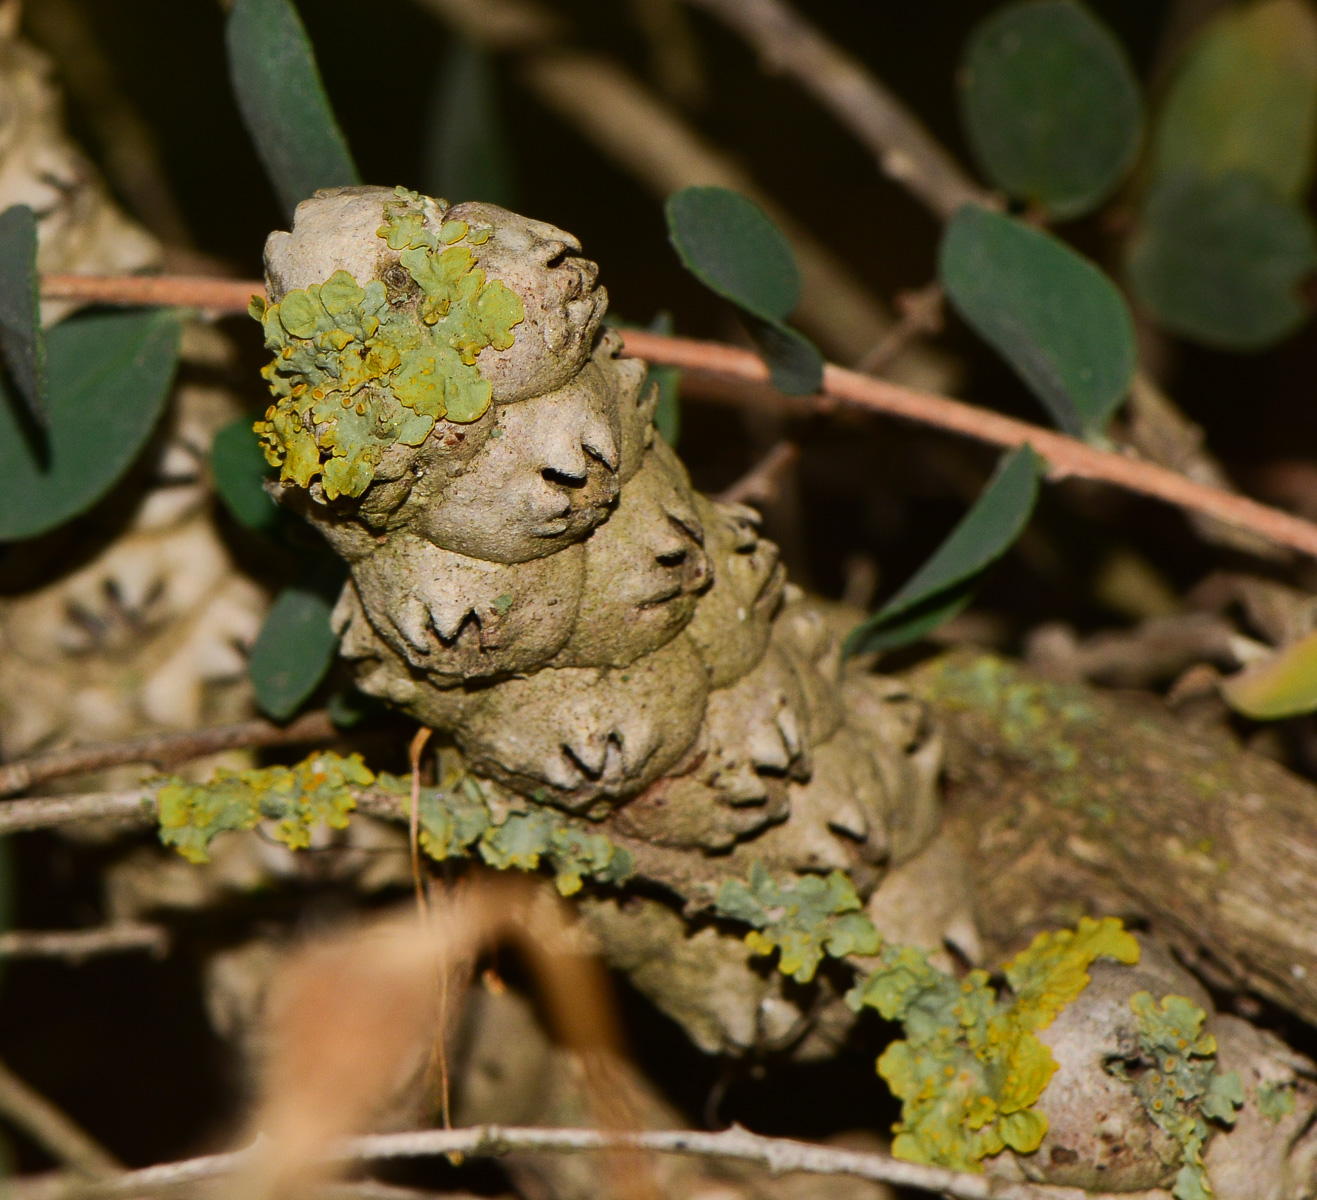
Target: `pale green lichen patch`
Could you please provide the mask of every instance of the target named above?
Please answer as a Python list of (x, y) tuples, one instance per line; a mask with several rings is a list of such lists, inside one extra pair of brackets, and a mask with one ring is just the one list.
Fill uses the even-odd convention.
[(761, 862), (753, 863), (748, 882), (724, 880), (716, 897), (715, 910), (721, 916), (753, 926), (745, 941), (754, 953), (765, 955), (779, 952), (778, 969), (802, 983), (810, 981), (825, 954), (838, 958), (877, 953), (880, 943), (879, 934), (862, 910), (860, 899), (848, 877), (837, 871), (827, 877), (807, 876), (784, 883), (775, 881)]
[[(495, 823), (478, 783), (469, 777), (447, 781), (444, 788), (421, 788), (418, 813), (421, 847), (435, 860), (477, 857), (496, 869), (537, 870), (544, 860), (553, 868), (555, 885), (563, 896), (579, 892), (586, 877), (603, 884), (622, 884), (633, 872), (632, 854), (580, 823), (560, 814), (538, 809), (510, 814), (500, 823)], [(410, 780), (381, 774), (379, 786), (403, 796), (410, 794)]]
[(306, 488), (318, 474), (329, 498), (362, 494), (386, 450), (396, 443), (414, 446), (424, 441), (440, 418), (468, 424), (480, 418), (491, 404), (492, 388), (475, 363), (483, 349), (507, 350), (513, 343), (513, 328), (525, 319), (522, 299), (498, 280), (488, 281), (463, 239), (482, 244), (490, 234), (475, 239), (464, 222), (448, 221), (435, 231), (415, 194), (398, 189), (396, 202), (386, 205), (380, 235), (394, 251), (420, 294), (390, 295), (383, 282), (372, 280), (363, 287), (346, 271), (337, 272), (321, 285), (289, 291), (277, 305), (254, 299), (251, 314), (263, 323), (266, 347), (276, 355), (262, 371), (276, 400), (255, 427), (271, 465), (280, 467), (280, 478)]
[(1264, 1080), (1258, 1084), (1255, 1090), (1255, 1103), (1261, 1115), (1274, 1123), (1278, 1123), (1296, 1111), (1297, 1103), (1294, 1084), (1292, 1082)]
[(312, 830), (322, 822), (333, 829), (344, 829), (356, 801), (351, 787), (370, 785), (376, 778), (356, 753), (346, 758), (328, 752), (315, 755), (292, 767), (279, 766), (236, 772), (220, 768), (208, 784), (190, 784), (173, 777), (157, 793), (160, 838), (194, 864), (208, 861), (210, 843), (220, 832), (251, 829), (264, 819), (274, 821), (273, 836), (293, 849), (309, 847)]
[(1246, 1097), (1237, 1071), (1221, 1074), (1216, 1071), (1217, 1043), (1212, 1035), (1201, 1031), (1207, 1014), (1185, 997), (1168, 995), (1159, 1003), (1146, 990), (1131, 997), (1131, 1006), (1138, 1019), (1140, 1050), (1150, 1065), (1135, 1075), (1118, 1063), (1111, 1070), (1129, 1081), (1152, 1121), (1181, 1146), (1182, 1162), (1173, 1190), (1174, 1200), (1209, 1200), (1214, 1195), (1201, 1152), (1209, 1133), (1208, 1120), (1232, 1126)]
[(1023, 1154), (1037, 1150), (1047, 1130), (1046, 1117), (1032, 1109), (1057, 1068), (1048, 1048), (1035, 1036), (1089, 984), (1088, 967), (1100, 956), (1131, 964), (1138, 960), (1138, 944), (1113, 917), (1098, 922), (1084, 917), (1076, 930), (1043, 934), (1003, 969), (1012, 991), (1001, 997), (990, 987), (988, 971), (975, 970), (958, 980), (931, 965), (924, 953), (911, 947), (884, 946), (878, 966), (846, 996), (854, 1010), (867, 1006), (904, 1025), (905, 1038), (892, 1043), (878, 1061), (878, 1071), (902, 1104), (902, 1119), (894, 1128), (893, 1155), (905, 1160), (978, 1171), (982, 1160), (1008, 1147)]

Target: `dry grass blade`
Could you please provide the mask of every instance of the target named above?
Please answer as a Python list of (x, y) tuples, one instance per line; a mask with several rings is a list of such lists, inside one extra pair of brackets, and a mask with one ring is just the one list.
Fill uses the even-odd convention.
[[(433, 895), (427, 919), (416, 914), (394, 915), (307, 948), (288, 965), (274, 986), (268, 1010), (271, 1053), (255, 1127), (264, 1137), (261, 1149), (227, 1194), (247, 1200), (270, 1200), (298, 1194), (309, 1184), (325, 1182), (325, 1164), (335, 1143), (368, 1126), (373, 1116), (424, 1069), (428, 1059), (442, 978), (452, 992), (469, 973), (463, 967), (494, 946), (510, 943), (519, 950), (539, 988), (548, 1017), (560, 1041), (580, 1056), (598, 1123), (614, 1130), (633, 1128), (632, 1107), (610, 1065), (620, 1058), (620, 1038), (603, 969), (574, 947), (559, 900), (529, 880), (482, 876), (459, 890)], [(619, 1152), (612, 1164), (617, 1194), (637, 1197), (653, 1193), (646, 1170)]]

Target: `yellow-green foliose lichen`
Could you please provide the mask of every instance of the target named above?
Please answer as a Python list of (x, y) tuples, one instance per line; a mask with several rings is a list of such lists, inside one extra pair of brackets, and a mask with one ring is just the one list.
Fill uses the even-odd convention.
[(462, 221), (448, 221), (435, 230), (415, 194), (399, 189), (397, 202), (387, 205), (379, 235), (395, 251), (415, 287), (391, 294), (382, 281), (370, 280), (363, 288), (347, 271), (338, 271), (322, 284), (288, 292), (277, 305), (253, 299), (251, 312), (263, 325), (266, 347), (276, 355), (262, 371), (276, 400), (255, 426), (270, 464), (280, 467), (280, 478), (306, 488), (318, 474), (329, 498), (361, 495), (385, 451), (397, 443), (414, 446), (424, 441), (440, 418), (470, 424), (488, 410), (493, 391), (475, 363), (482, 349), (506, 350), (513, 344), (513, 330), (525, 317), (522, 299), (498, 280), (488, 281), (469, 248), (488, 240), (490, 230), (472, 230)]
[(811, 875), (782, 884), (774, 880), (762, 863), (754, 862), (747, 882), (725, 879), (716, 897), (715, 910), (721, 916), (753, 926), (744, 940), (754, 953), (766, 955), (779, 951), (778, 969), (802, 984), (811, 980), (825, 953), (836, 958), (877, 953), (881, 939), (865, 913), (853, 885), (844, 874), (835, 871), (826, 878)]
[(1214, 1195), (1201, 1152), (1209, 1133), (1208, 1120), (1232, 1126), (1245, 1099), (1242, 1083), (1237, 1072), (1217, 1073), (1216, 1066), (1217, 1043), (1212, 1035), (1201, 1031), (1207, 1014), (1186, 997), (1167, 995), (1159, 1004), (1149, 992), (1140, 992), (1131, 998), (1131, 1007), (1138, 1018), (1140, 1050), (1151, 1066), (1133, 1077), (1117, 1064), (1112, 1070), (1128, 1079), (1152, 1121), (1181, 1146), (1182, 1162), (1173, 1190), (1174, 1200), (1209, 1200)]
[(210, 842), (221, 832), (252, 829), (262, 820), (274, 820), (273, 836), (294, 850), (309, 847), (312, 830), (322, 821), (333, 830), (345, 828), (356, 803), (351, 787), (371, 785), (375, 777), (357, 753), (345, 758), (328, 752), (317, 754), (291, 767), (278, 766), (236, 772), (220, 768), (208, 784), (189, 784), (175, 777), (168, 780), (157, 795), (160, 838), (194, 864), (208, 862)]
[[(358, 800), (353, 789), (372, 787), (410, 803), (411, 778), (370, 771), (357, 753), (345, 758), (325, 751), (291, 767), (273, 767), (236, 772), (220, 769), (207, 784), (190, 784), (173, 777), (156, 794), (161, 839), (195, 864), (207, 862), (210, 843), (221, 832), (250, 830), (263, 820), (274, 820), (273, 836), (295, 850), (309, 847), (312, 829), (321, 821), (333, 829), (345, 829)], [(421, 787), (419, 801), (419, 842), (427, 854), (436, 860), (477, 857), (497, 869), (537, 870), (544, 860), (552, 867), (558, 892), (568, 896), (580, 890), (586, 877), (604, 884), (622, 884), (633, 874), (632, 855), (574, 818), (540, 809), (511, 814), (496, 823), (476, 779), (457, 774), (441, 788)]]
[(1057, 1068), (1049, 1049), (1035, 1036), (1088, 986), (1087, 968), (1100, 956), (1134, 964), (1139, 956), (1138, 944), (1113, 917), (1098, 922), (1084, 917), (1076, 930), (1042, 934), (1003, 969), (1011, 990), (1000, 998), (989, 984), (989, 972), (975, 969), (959, 980), (932, 966), (923, 952), (909, 947), (885, 946), (878, 966), (846, 996), (853, 1009), (869, 1006), (904, 1026), (905, 1038), (892, 1043), (878, 1060), (878, 1071), (902, 1104), (902, 1120), (895, 1126), (892, 1153), (900, 1159), (967, 1170), (981, 1170), (981, 1160), (1009, 1148), (1024, 1154), (1037, 1150), (1048, 1128), (1045, 1116), (1033, 1109)]
[(1274, 1123), (1278, 1123), (1296, 1111), (1297, 1103), (1294, 1084), (1290, 1082), (1277, 1082), (1265, 1080), (1258, 1084), (1255, 1090), (1255, 1103), (1262, 1116)]

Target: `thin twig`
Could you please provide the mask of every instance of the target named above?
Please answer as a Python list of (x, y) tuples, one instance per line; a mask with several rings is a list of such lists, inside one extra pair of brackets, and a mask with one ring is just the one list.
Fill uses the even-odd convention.
[(874, 153), (884, 174), (906, 187), (941, 218), (948, 219), (966, 203), (995, 204), (992, 195), (973, 181), (904, 104), (881, 84), (858, 60), (838, 47), (779, 0), (687, 0), (728, 24), (753, 46), (770, 70), (792, 76)]
[(0, 1114), (29, 1136), (57, 1161), (85, 1175), (95, 1178), (118, 1176), (124, 1169), (120, 1162), (60, 1109), (17, 1076), (4, 1064), (0, 1062)]
[(939, 282), (934, 281), (917, 290), (897, 295), (897, 306), (901, 314), (895, 326), (868, 352), (857, 362), (855, 369), (863, 374), (882, 375), (890, 367), (911, 343), (922, 336), (940, 333), (944, 327), (945, 294)]
[(157, 924), (123, 922), (86, 930), (50, 931), (10, 931), (0, 936), (0, 958), (60, 958), (76, 963), (95, 956), (132, 951), (147, 951), (158, 957), (167, 952), (169, 945), (168, 931)]
[(775, 443), (763, 458), (717, 497), (722, 502), (756, 506), (770, 503), (777, 495), (782, 474), (786, 471), (799, 459), (800, 449), (794, 442), (784, 439)]
[[(1116, 1200), (1111, 1196), (1072, 1189), (1006, 1181), (987, 1176), (903, 1161), (884, 1154), (854, 1151), (752, 1134), (738, 1127), (719, 1133), (682, 1131), (607, 1132), (593, 1129), (486, 1126), (377, 1135), (354, 1139), (334, 1156), (339, 1161), (373, 1161), (458, 1154), (475, 1157), (493, 1157), (524, 1151), (568, 1153), (626, 1149), (756, 1163), (776, 1174), (787, 1172), (850, 1176), (942, 1194), (961, 1200)], [(246, 1150), (150, 1167), (101, 1182), (72, 1185), (61, 1200), (88, 1200), (123, 1196), (224, 1177), (251, 1163), (263, 1147), (256, 1146)]]
[(284, 745), (325, 740), (336, 735), (337, 731), (327, 711), (315, 711), (304, 714), (289, 724), (281, 726), (265, 720), (255, 720), (179, 733), (148, 735), (116, 742), (76, 746), (20, 760), (0, 767), (0, 796), (14, 794), (53, 779), (119, 766), (140, 763), (159, 765), (200, 757), (230, 749)]
[(201, 276), (165, 276), (157, 275), (109, 276), (47, 274), (42, 276), (41, 289), (43, 297), (75, 299), (91, 302), (124, 305), (169, 305), (199, 309), (219, 314), (245, 313), (253, 296), (264, 297), (265, 289), (263, 282), (225, 279)]
[[(1154, 464), (1099, 449), (1064, 435), (947, 397), (897, 385), (830, 364), (826, 367), (822, 392), (814, 401), (822, 411), (842, 403), (893, 415), (1010, 449), (1029, 443), (1048, 462), (1052, 479), (1073, 477), (1105, 482), (1256, 533), (1275, 543), (1317, 556), (1317, 524), (1212, 486), (1202, 484)], [(623, 332), (630, 356), (764, 385), (769, 379), (768, 368), (753, 352), (717, 343), (672, 337), (629, 329)], [(97, 279), (100, 296), (106, 300), (116, 295), (111, 276)], [(214, 300), (202, 306), (222, 308), (220, 287), (231, 287), (231, 281), (210, 281), (218, 285)], [(168, 294), (168, 277), (159, 277), (161, 303)], [(200, 281), (187, 280), (190, 289)]]

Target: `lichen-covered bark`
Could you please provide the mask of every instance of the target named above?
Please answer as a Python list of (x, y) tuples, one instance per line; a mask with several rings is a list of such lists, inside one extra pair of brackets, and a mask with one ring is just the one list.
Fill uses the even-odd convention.
[(1272, 761), (1242, 749), (1225, 731), (1204, 732), (1183, 723), (1155, 697), (1043, 682), (1018, 666), (982, 653), (958, 652), (922, 665), (907, 677), (912, 689), (938, 712), (947, 736), (946, 827), (974, 869), (980, 929), (990, 946), (990, 959), (1016, 948), (1038, 930), (1066, 925), (1085, 913), (1141, 918), (1208, 978), (1267, 997), (1313, 1022), (1317, 1015), (1317, 788)]

